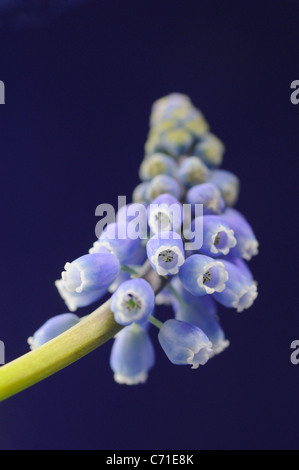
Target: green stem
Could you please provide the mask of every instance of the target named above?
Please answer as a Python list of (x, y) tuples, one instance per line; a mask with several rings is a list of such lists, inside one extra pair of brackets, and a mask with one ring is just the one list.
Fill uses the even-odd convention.
[(138, 273), (136, 269), (135, 269), (130, 266), (125, 265), (121, 265), (121, 271), (126, 272), (130, 274), (135, 277), (140, 277), (140, 274)]
[(144, 264), (143, 266), (135, 266), (125, 265), (121, 265), (121, 270), (129, 273), (136, 278), (146, 277), (152, 270), (151, 266), (149, 261), (147, 260)]
[(163, 323), (153, 316), (150, 316), (148, 320), (150, 323), (159, 329), (163, 326)]
[(26, 389), (52, 375), (68, 366), (94, 350), (116, 335), (123, 328), (114, 321), (113, 313), (109, 310), (110, 302), (109, 300), (90, 315), (82, 320), (74, 327), (43, 346), (31, 352), (0, 368), (0, 402)]
[[(115, 322), (113, 314), (110, 309), (110, 299), (91, 314), (85, 317), (74, 327), (37, 349), (32, 351), (0, 368), (0, 402), (5, 400), (28, 388), (58, 372), (90, 353), (115, 336), (123, 327)], [(163, 289), (169, 280), (160, 278), (153, 270), (149, 270), (149, 266), (145, 262), (144, 269), (144, 276), (153, 287), (156, 295)], [(163, 324), (153, 317), (155, 324), (159, 329)]]

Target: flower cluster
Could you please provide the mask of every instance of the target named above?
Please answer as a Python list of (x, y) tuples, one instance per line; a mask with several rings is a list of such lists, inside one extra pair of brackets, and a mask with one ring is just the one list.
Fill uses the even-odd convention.
[[(257, 285), (246, 262), (258, 253), (258, 243), (251, 227), (241, 213), (234, 208), (239, 196), (239, 180), (233, 173), (218, 168), (222, 162), (225, 148), (221, 141), (211, 133), (205, 117), (193, 105), (187, 95), (173, 94), (154, 102), (151, 116), (149, 136), (145, 146), (145, 156), (139, 171), (141, 182), (133, 192), (133, 202), (120, 210), (115, 223), (109, 224), (87, 254), (66, 265), (61, 277), (56, 283), (57, 289), (71, 312), (97, 301), (110, 291), (111, 295), (110, 308), (117, 323), (124, 327), (114, 340), (110, 362), (116, 382), (130, 385), (144, 383), (155, 361), (155, 354), (149, 331), (150, 323), (159, 328), (158, 338), (161, 346), (171, 362), (178, 365), (189, 364), (195, 369), (226, 349), (229, 343), (219, 322), (218, 304), (241, 312), (251, 307), (257, 296)], [(30, 340), (31, 347), (37, 347), (76, 324), (79, 318), (71, 314), (63, 314), (45, 324)], [(174, 317), (162, 322), (153, 315), (160, 305), (172, 305)], [(200, 238), (200, 244), (190, 249), (190, 241)], [(139, 234), (135, 237), (136, 219), (138, 213)]]

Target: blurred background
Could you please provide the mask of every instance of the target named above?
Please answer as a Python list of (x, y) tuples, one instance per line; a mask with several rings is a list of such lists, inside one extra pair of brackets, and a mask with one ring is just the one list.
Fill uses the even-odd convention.
[(95, 239), (95, 208), (102, 202), (116, 204), (118, 195), (130, 195), (138, 182), (138, 168), (142, 159), (151, 105), (157, 98), (174, 91), (187, 93), (207, 117), (213, 130), (226, 144), (225, 168), (238, 174), (243, 185), (238, 207), (252, 224), (260, 242), (260, 255), (250, 264), (259, 285), (260, 295), (253, 308), (240, 315), (227, 309), (221, 312), (222, 324), (231, 342), (231, 348), (198, 371), (172, 365), (157, 345), (157, 363), (146, 385), (131, 388), (115, 384), (109, 366), (111, 342), (64, 371), (0, 405), (0, 449), (23, 449), (187, 450), (196, 449), (298, 449), (298, 405), (299, 367), (290, 364), (291, 342), (299, 338), (298, 299), (298, 138), (299, 106), (290, 104), (291, 82), (299, 78), (299, 1), (192, 0), (188, 1), (108, 1), (54, 2), (1, 0), (0, 5), (0, 79), (6, 84), (6, 105), (0, 107), (1, 302), (0, 321), (0, 339), (5, 342), (7, 362), (28, 351), (26, 340), (47, 318), (67, 311), (54, 286), (65, 263), (85, 254)]

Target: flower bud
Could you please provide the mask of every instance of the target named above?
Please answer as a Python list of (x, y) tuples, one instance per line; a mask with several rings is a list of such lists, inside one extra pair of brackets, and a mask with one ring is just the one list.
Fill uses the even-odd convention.
[(136, 324), (130, 326), (123, 329), (116, 337), (111, 351), (110, 364), (113, 371), (115, 381), (120, 384), (135, 385), (146, 382), (148, 377), (148, 373), (155, 363), (155, 352), (150, 338), (146, 330)]
[(193, 369), (197, 369), (201, 365), (205, 365), (213, 354), (212, 344), (204, 333), (197, 327), (188, 323), (173, 319), (165, 322), (161, 328), (158, 337), (161, 345), (168, 358), (173, 364), (180, 365), (184, 365), (191, 364)]
[(28, 338), (28, 342), (31, 350), (37, 349), (39, 347), (55, 338), (74, 326), (80, 321), (80, 318), (75, 315), (76, 314), (66, 313), (51, 318), (40, 328), (34, 333), (33, 337)]

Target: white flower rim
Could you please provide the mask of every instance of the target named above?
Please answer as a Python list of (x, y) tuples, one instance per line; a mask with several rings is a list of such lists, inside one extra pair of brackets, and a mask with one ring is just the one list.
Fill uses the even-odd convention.
[[(226, 287), (226, 282), (227, 282), (229, 278), (229, 274), (228, 273), (225, 269), (225, 267), (223, 263), (219, 261), (214, 261), (216, 262), (210, 263), (205, 266), (204, 273), (200, 275), (197, 279), (197, 283), (199, 287), (205, 290), (207, 294), (212, 294), (216, 292), (220, 293), (224, 291)], [(217, 268), (219, 273), (219, 280), (218, 285), (212, 288), (205, 284), (204, 285), (204, 280), (203, 278), (205, 273), (211, 269), (212, 268)]]
[(213, 357), (220, 354), (225, 351), (229, 346), (230, 348), (230, 341), (228, 340), (222, 340), (218, 342), (217, 341), (216, 345), (213, 345)]
[[(247, 309), (251, 307), (258, 296), (257, 285), (258, 284), (254, 281), (251, 286), (248, 286), (244, 288), (233, 303), (233, 307), (236, 308), (238, 313), (240, 313)], [(246, 295), (248, 295), (248, 299), (245, 305), (241, 306), (239, 301)]]
[[(201, 346), (194, 351), (190, 350), (190, 354), (188, 358), (187, 359), (187, 363), (191, 365), (193, 370), (194, 369), (198, 369), (200, 365), (205, 365), (213, 355), (213, 346), (211, 342), (204, 346)], [(198, 357), (196, 361), (196, 357), (200, 354), (204, 356), (199, 359)]]
[(55, 281), (55, 285), (58, 290), (58, 291), (65, 303), (69, 310), (69, 311), (74, 312), (78, 310), (77, 304), (76, 303), (76, 299), (71, 297), (71, 293), (66, 289), (65, 283), (62, 279)]
[[(217, 229), (217, 233), (215, 233), (212, 237), (211, 243), (211, 247), (210, 249), (211, 253), (216, 254), (222, 253), (223, 255), (227, 255), (230, 251), (230, 249), (235, 247), (237, 244), (237, 240), (234, 235), (234, 231), (231, 229), (229, 229), (222, 225)], [(218, 248), (215, 244), (216, 239), (218, 235), (221, 232), (227, 233), (226, 234), (228, 238), (227, 242), (227, 246), (224, 248)]]
[[(175, 275), (179, 272), (179, 268), (184, 264), (185, 260), (185, 258), (181, 251), (179, 247), (175, 246), (163, 245), (159, 247), (159, 248), (151, 258), (151, 262), (156, 268), (157, 273), (162, 276), (165, 276), (169, 274)], [(171, 269), (167, 270), (159, 265), (159, 255), (166, 250), (170, 250), (174, 252), (178, 257), (178, 261), (176, 266)]]
[[(82, 293), (84, 285), (83, 276), (82, 277), (83, 272), (79, 265), (75, 262), (71, 263), (66, 263), (64, 272), (62, 272), (62, 279), (65, 283), (65, 287), (68, 292), (73, 293), (75, 292), (79, 294)], [(77, 270), (80, 278), (80, 284), (77, 288), (73, 289), (70, 289), (67, 284), (68, 284), (68, 273), (72, 270)]]
[(93, 247), (89, 250), (89, 254), (96, 254), (100, 253), (100, 249), (103, 247), (107, 249), (110, 253), (115, 255), (115, 253), (112, 248), (108, 240), (99, 241), (99, 240), (94, 243)]
[(242, 250), (242, 256), (246, 261), (250, 261), (252, 258), (254, 256), (258, 255), (259, 251), (259, 242), (256, 240), (249, 240), (245, 242), (245, 243)]
[(135, 385), (147, 383), (146, 382), (148, 378), (148, 374), (146, 372), (142, 371), (137, 375), (133, 377), (130, 377), (117, 373), (114, 374), (114, 379), (117, 383), (127, 385)]

